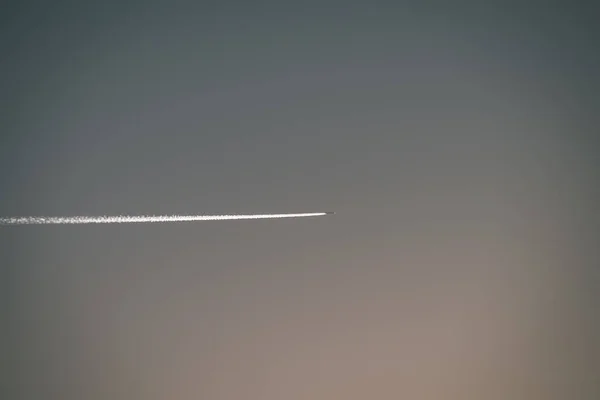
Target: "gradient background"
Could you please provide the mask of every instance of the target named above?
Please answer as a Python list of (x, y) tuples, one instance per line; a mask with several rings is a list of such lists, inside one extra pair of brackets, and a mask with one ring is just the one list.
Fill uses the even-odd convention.
[(479, 6), (393, 2), (230, 4), (112, 1), (45, 2), (21, 1), (4, 6), (1, 22), (0, 129), (0, 215), (202, 214), (337, 211), (336, 216), (295, 220), (99, 226), (29, 226), (0, 228), (0, 245), (4, 295), (2, 345), (6, 399), (215, 399), (273, 400), (312, 399), (596, 399), (600, 397), (600, 357), (598, 213), (600, 179), (598, 133), (600, 51), (597, 12), (584, 1), (534, 3), (478, 2)]

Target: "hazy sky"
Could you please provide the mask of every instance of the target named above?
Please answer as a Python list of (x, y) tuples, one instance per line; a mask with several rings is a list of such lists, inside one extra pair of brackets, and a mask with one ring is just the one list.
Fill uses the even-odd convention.
[(236, 4), (112, 1), (45, 2), (21, 1), (4, 9), (0, 22), (0, 215), (220, 214), (337, 211), (335, 216), (294, 220), (91, 226), (29, 226), (0, 228), (0, 261), (6, 298), (3, 316), (7, 399), (249, 400), (402, 399), (598, 399), (600, 351), (598, 225), (600, 147), (597, 140), (600, 79), (599, 31), (593, 9), (582, 1), (536, 4), (481, 1), (474, 7), (416, 2), (375, 2)]

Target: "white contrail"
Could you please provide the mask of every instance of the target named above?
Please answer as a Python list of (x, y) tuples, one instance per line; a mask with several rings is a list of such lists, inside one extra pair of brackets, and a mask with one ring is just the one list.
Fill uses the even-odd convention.
[(129, 216), (125, 215), (117, 216), (84, 216), (62, 217), (0, 217), (0, 225), (20, 225), (43, 224), (89, 224), (112, 223), (173, 222), (207, 221), (228, 220), (268, 219), (311, 217), (332, 214), (332, 212), (317, 212), (315, 213), (272, 214), (225, 215), (167, 215), (145, 216)]

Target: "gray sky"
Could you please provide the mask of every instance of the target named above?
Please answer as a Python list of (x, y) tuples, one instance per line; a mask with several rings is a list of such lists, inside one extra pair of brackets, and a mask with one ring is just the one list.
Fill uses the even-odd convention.
[(167, 2), (31, 2), (8, 7), (0, 22), (2, 62), (0, 68), (0, 216), (268, 213), (337, 211), (332, 217), (297, 220), (222, 222), (145, 225), (6, 227), (0, 229), (0, 245), (5, 301), (8, 399), (232, 399), (259, 400), (402, 398), (437, 399), (494, 398), (534, 399), (597, 398), (600, 323), (594, 315), (598, 305), (598, 141), (596, 137), (600, 62), (597, 21), (584, 2), (555, 2), (552, 7), (509, 6), (499, 1), (466, 8), (347, 2), (342, 6), (294, 4), (184, 5)]

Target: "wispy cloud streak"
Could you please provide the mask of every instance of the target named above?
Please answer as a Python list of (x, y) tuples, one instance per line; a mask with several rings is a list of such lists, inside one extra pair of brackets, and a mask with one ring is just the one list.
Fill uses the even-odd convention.
[(50, 224), (91, 224), (114, 223), (145, 223), (168, 222), (220, 221), (225, 220), (277, 219), (282, 218), (291, 218), (312, 217), (321, 216), (329, 214), (328, 212), (318, 212), (314, 213), (299, 213), (277, 214), (259, 214), (237, 215), (166, 215), (132, 216), (125, 215), (113, 216), (83, 216), (61, 217), (36, 217), (32, 216), (22, 217), (4, 217), (0, 218), (0, 225), (27, 225)]

